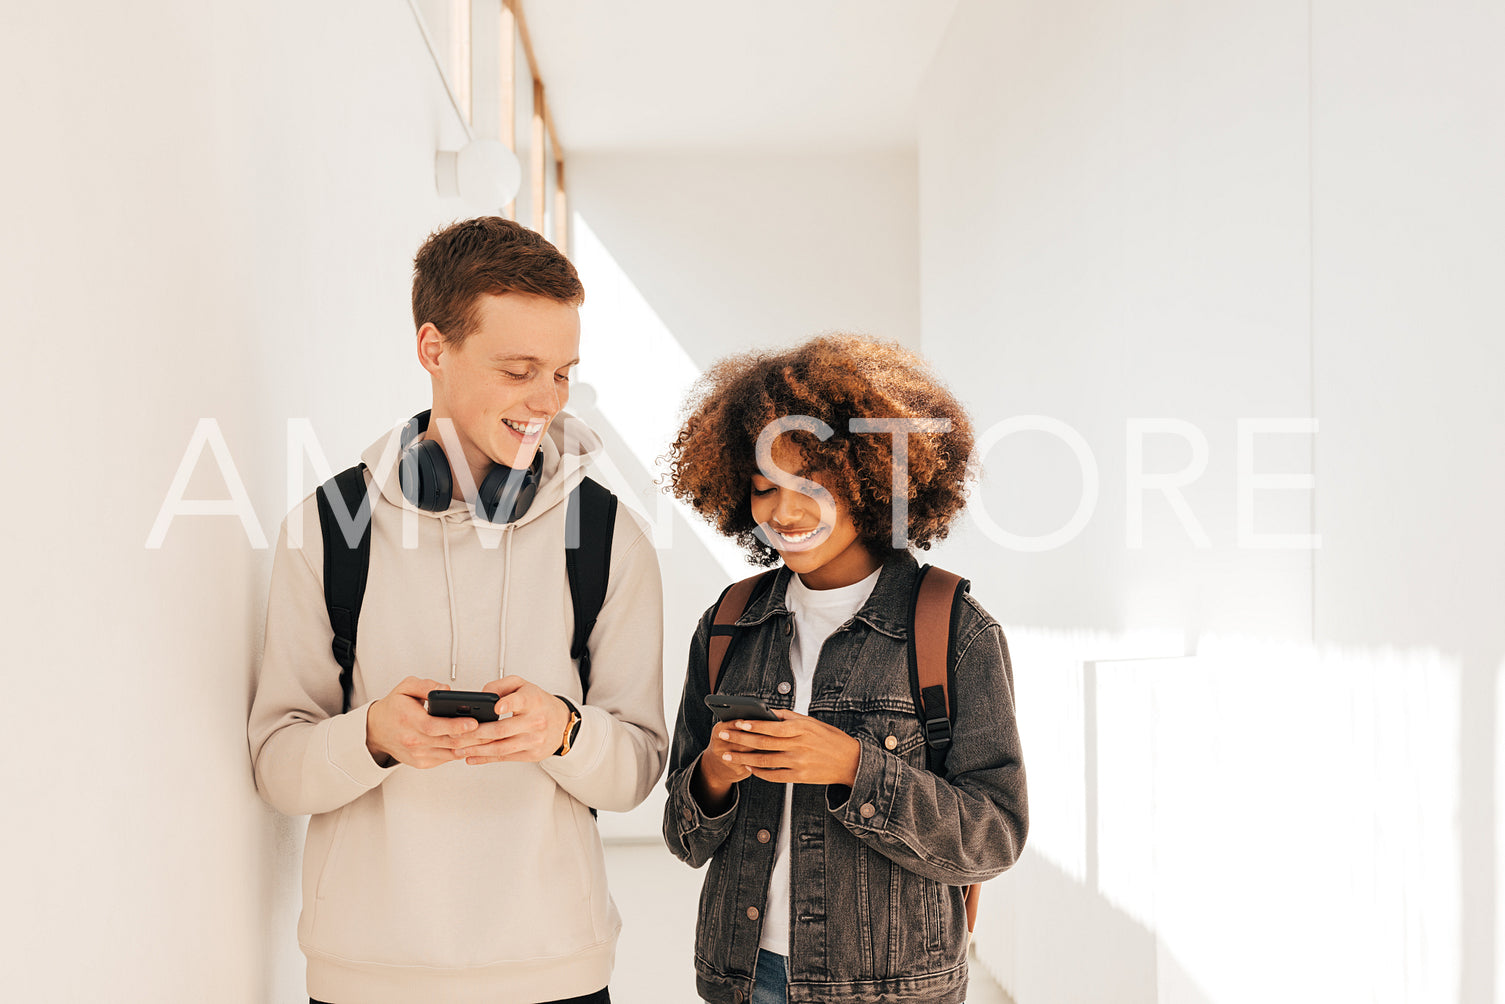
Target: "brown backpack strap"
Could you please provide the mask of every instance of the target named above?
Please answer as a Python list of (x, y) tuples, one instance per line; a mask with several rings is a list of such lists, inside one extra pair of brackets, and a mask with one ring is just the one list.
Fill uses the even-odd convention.
[[(917, 709), (926, 738), (928, 759), (933, 772), (943, 773), (945, 754), (951, 743), (949, 684), (949, 664), (957, 603), (968, 588), (968, 582), (953, 573), (931, 566), (921, 569), (911, 627), (912, 669), (915, 677)], [(975, 883), (965, 889), (965, 906), (969, 933), (975, 930), (981, 887)]]
[(928, 761), (932, 770), (941, 774), (945, 756), (951, 741), (951, 710), (948, 689), (949, 663), (955, 607), (960, 596), (968, 587), (968, 582), (953, 573), (930, 566), (921, 569), (915, 596), (911, 628), (910, 656), (914, 695), (927, 746)]
[(709, 693), (715, 693), (719, 679), (721, 668), (735, 631), (735, 623), (743, 615), (748, 603), (760, 584), (777, 573), (776, 569), (754, 575), (734, 583), (724, 591), (715, 611), (708, 641), (708, 667)]
[(948, 663), (951, 636), (952, 610), (958, 589), (965, 581), (953, 573), (928, 565), (922, 572), (913, 621), (919, 685), (922, 693), (932, 687), (940, 687), (949, 718)]

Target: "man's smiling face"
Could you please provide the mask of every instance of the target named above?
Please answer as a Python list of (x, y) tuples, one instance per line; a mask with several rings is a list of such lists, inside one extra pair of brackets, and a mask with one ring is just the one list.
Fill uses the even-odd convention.
[[(428, 436), (443, 442), (440, 421), (450, 419), (477, 486), (493, 463), (518, 468), (529, 466), (549, 425), (568, 400), (572, 367), (578, 363), (580, 328), (578, 308), (531, 294), (482, 294), (476, 302), (474, 330), (458, 345), (446, 341), (436, 327), (427, 323), (418, 333), (419, 358), (432, 377), (434, 398)], [(456, 471), (456, 492), (461, 491), (461, 479)], [(449, 457), (452, 468), (458, 458)]]

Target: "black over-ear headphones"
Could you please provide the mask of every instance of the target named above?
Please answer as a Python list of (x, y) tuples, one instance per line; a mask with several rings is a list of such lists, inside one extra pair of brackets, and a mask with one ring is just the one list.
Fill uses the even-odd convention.
[[(425, 511), (442, 512), (448, 508), (453, 497), (453, 477), (446, 453), (438, 441), (418, 438), (427, 431), (431, 412), (424, 411), (410, 420), (403, 429), (401, 442), (403, 447), (399, 465), (399, 480), (404, 497), (412, 504)], [(529, 468), (518, 470), (498, 463), (491, 467), (478, 489), (474, 507), (484, 519), (494, 523), (511, 523), (525, 514), (536, 495), (541, 456), (537, 454)]]

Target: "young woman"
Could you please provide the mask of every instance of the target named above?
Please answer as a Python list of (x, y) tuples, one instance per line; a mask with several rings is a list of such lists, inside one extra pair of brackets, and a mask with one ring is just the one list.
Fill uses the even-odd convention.
[[(952, 734), (942, 770), (931, 770), (911, 687), (908, 640), (919, 568), (906, 545), (923, 548), (943, 536), (964, 504), (973, 440), (967, 415), (918, 358), (896, 346), (848, 336), (824, 336), (785, 352), (744, 355), (720, 362), (699, 383), (670, 455), (672, 490), (764, 565), (783, 564), (754, 593), (737, 622), (717, 680), (716, 693), (760, 698), (779, 721), (716, 721), (706, 704), (713, 605), (694, 634), (670, 762), (663, 833), (672, 852), (692, 866), (711, 865), (700, 899), (695, 955), (698, 991), (711, 1004), (794, 1002), (962, 1002), (967, 987), (965, 888), (1011, 867), (1024, 844), (1027, 822), (1024, 773), (1014, 718), (1011, 669), (1001, 628), (969, 595), (963, 599), (950, 635)], [(903, 419), (908, 432), (900, 526), (894, 527), (895, 442), (902, 433), (860, 431), (873, 419)]]

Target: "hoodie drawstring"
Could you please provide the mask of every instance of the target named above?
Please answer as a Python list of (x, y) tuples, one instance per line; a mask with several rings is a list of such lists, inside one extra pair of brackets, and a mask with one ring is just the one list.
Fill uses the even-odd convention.
[(504, 676), (505, 658), (510, 588), (511, 555), (514, 525), (509, 523), (504, 528), (504, 572), (498, 646), (498, 680)]
[(441, 516), (440, 521), (442, 533), (444, 565), (450, 622), (451, 640), (450, 654), (451, 664), (450, 680), (453, 684), (457, 679), (458, 631), (455, 601), (455, 592), (452, 572), (449, 537), (449, 520)]
[[(450, 657), (451, 663), (450, 682), (457, 681), (458, 650), (458, 617), (456, 608), (450, 546), (449, 519), (441, 517), (440, 521), (443, 545), (444, 565), (451, 637)], [(504, 542), (504, 572), (498, 642), (498, 679), (504, 676), (510, 585), (511, 559), (514, 525), (508, 524), (503, 528)]]

